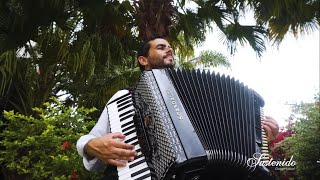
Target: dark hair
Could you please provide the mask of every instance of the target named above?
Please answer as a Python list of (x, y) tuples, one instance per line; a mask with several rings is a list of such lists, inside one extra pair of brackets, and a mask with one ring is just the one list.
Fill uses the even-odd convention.
[[(150, 48), (150, 46), (149, 42), (158, 38), (165, 39), (163, 36), (155, 35), (153, 35), (151, 36), (142, 42), (140, 48), (138, 49), (137, 58), (141, 57), (139, 56), (148, 57)], [(144, 69), (144, 66), (139, 63), (139, 62), (138, 60), (138, 64), (139, 66), (141, 71), (145, 70)]]

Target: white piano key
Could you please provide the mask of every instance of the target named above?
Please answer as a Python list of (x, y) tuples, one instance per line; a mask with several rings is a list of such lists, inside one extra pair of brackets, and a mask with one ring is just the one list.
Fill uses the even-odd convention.
[(136, 130), (136, 128), (131, 126), (131, 127), (128, 128), (130, 129), (122, 129), (123, 134), (124, 133), (127, 133), (133, 130)]
[[(125, 112), (134, 110), (134, 107), (132, 106), (128, 107), (127, 108), (120, 111), (114, 110), (110, 107), (108, 107), (108, 113), (110, 118), (114, 117), (118, 117), (119, 118), (121, 114), (125, 113)], [(117, 108), (116, 106), (115, 109)]]
[[(134, 115), (135, 113), (136, 112), (133, 111), (129, 112), (129, 113), (125, 115), (120, 117), (121, 114), (114, 114), (116, 113), (112, 114), (109, 114), (109, 118), (112, 119), (116, 119), (118, 123), (119, 122), (122, 121), (120, 120), (126, 117)], [(129, 109), (128, 111), (130, 111)]]
[[(130, 122), (129, 120), (128, 124), (125, 123), (121, 124), (123, 123), (119, 124), (113, 125), (114, 126), (110, 128), (112, 128), (116, 131), (121, 130), (123, 132), (124, 132), (124, 128), (125, 129), (135, 124), (134, 123), (133, 121)], [(121, 127), (125, 124), (127, 125), (125, 127)]]
[(133, 150), (136, 151), (140, 149), (141, 148), (139, 144), (137, 144)]
[(144, 163), (142, 164), (141, 164), (131, 169), (128, 168), (123, 170), (118, 173), (119, 179), (120, 180), (120, 179), (124, 179), (131, 178), (131, 175), (136, 172), (140, 170), (148, 167), (149, 166), (145, 163)]
[(129, 166), (140, 161), (146, 160), (145, 159), (145, 157), (143, 156), (139, 158), (134, 160), (135, 161), (128, 162), (126, 166), (124, 167), (117, 167), (118, 173), (121, 171), (125, 170), (131, 167), (129, 167)]
[(120, 123), (114, 124), (110, 124), (110, 127), (112, 131), (119, 131), (124, 132), (126, 128), (130, 127), (130, 126), (134, 125), (133, 120), (131, 121), (127, 121), (130, 123), (123, 128), (121, 127), (123, 124), (127, 124), (125, 123)]
[(110, 115), (114, 115), (118, 114), (119, 115), (125, 112), (126, 111), (133, 110), (134, 108), (133, 104), (132, 106), (128, 106), (128, 107), (121, 110), (119, 110), (117, 106), (109, 106), (107, 107), (108, 109), (108, 113), (109, 111)]
[(133, 118), (129, 118), (129, 119), (122, 121), (124, 122), (114, 123), (110, 124), (110, 127), (115, 130), (119, 130), (117, 129), (121, 128), (121, 126), (129, 122), (132, 122), (133, 124)]
[(150, 174), (151, 174), (150, 170), (146, 171), (136, 176), (132, 177), (133, 180), (134, 178), (134, 180), (139, 178), (145, 175)]
[[(121, 128), (121, 124), (119, 127), (119, 125), (117, 126), (113, 128), (112, 127), (113, 131), (114, 131), (123, 133), (128, 132), (128, 131), (129, 130), (125, 131)], [(131, 124), (128, 126), (127, 126), (128, 128)], [(132, 129), (133, 128), (129, 129), (132, 130)], [(133, 129), (135, 129), (134, 127)], [(133, 123), (132, 122), (132, 124), (133, 124)]]
[(132, 97), (128, 97), (124, 100), (125, 101), (117, 102), (117, 106), (120, 108), (129, 104), (132, 104), (132, 100), (130, 98)]
[(119, 109), (121, 108), (115, 107), (110, 107), (110, 111), (107, 111), (111, 114), (109, 115), (119, 115), (119, 116), (127, 111), (135, 109), (133, 108), (135, 107), (131, 104), (132, 105), (128, 104), (129, 105), (125, 107), (124, 105), (123, 108)]
[[(137, 137), (137, 136), (136, 132), (133, 133), (125, 137), (124, 142), (132, 138)], [(131, 144), (130, 142), (129, 144)]]
[[(140, 164), (134, 167), (129, 168), (130, 164), (128, 163), (135, 164), (133, 163), (137, 162), (141, 160), (141, 156), (140, 158), (134, 160), (127, 163), (125, 167), (117, 167), (118, 172), (119, 176), (124, 174), (130, 171), (134, 171), (133, 170), (138, 168), (139, 167), (140, 167), (144, 164), (146, 165), (146, 162)], [(140, 151), (137, 156), (140, 156), (142, 154)], [(144, 157), (143, 155), (142, 157)], [(139, 168), (141, 169), (143, 168), (141, 168)]]
[(111, 102), (116, 99), (123, 96), (127, 95), (129, 92), (128, 90), (121, 90), (119, 91), (112, 96), (108, 102), (108, 103)]
[[(120, 122), (120, 118), (116, 119), (118, 120), (110, 123), (110, 124), (115, 125), (121, 123), (121, 124), (125, 124), (126, 122), (133, 121), (133, 116), (130, 116), (130, 117), (121, 121)], [(134, 115), (134, 113), (129, 114), (132, 115)], [(115, 117), (110, 117), (110, 119), (113, 118)]]

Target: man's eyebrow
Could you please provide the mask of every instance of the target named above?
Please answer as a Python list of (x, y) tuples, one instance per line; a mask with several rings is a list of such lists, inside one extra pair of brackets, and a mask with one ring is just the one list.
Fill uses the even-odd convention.
[[(167, 47), (167, 45), (165, 44), (158, 44), (157, 43), (156, 48), (159, 47)], [(168, 44), (168, 48), (171, 48), (170, 44), (169, 46)]]

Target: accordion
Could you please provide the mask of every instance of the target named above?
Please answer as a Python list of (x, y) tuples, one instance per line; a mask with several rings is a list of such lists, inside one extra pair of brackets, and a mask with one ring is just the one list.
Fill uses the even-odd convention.
[(256, 92), (233, 78), (207, 71), (193, 70), (155, 69), (143, 72), (133, 91), (123, 90), (115, 94), (110, 100), (107, 105), (110, 122), (111, 132), (121, 132), (126, 135), (125, 143), (133, 144), (138, 154), (134, 161), (128, 163), (127, 167), (118, 167), (119, 179), (196, 179), (238, 179), (245, 177), (244, 179), (271, 179), (271, 174), (267, 168), (260, 164), (250, 165), (250, 159), (256, 154), (264, 154), (268, 152), (266, 138), (261, 125), (261, 120), (263, 112), (264, 101)]

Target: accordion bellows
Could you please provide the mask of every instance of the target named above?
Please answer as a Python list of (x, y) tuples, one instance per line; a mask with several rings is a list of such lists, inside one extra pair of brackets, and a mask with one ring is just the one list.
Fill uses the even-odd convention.
[(190, 179), (201, 176), (204, 172), (216, 174), (216, 170), (220, 168), (228, 168), (237, 169), (249, 176), (257, 176), (269, 177), (269, 172), (265, 167), (257, 166), (248, 166), (247, 161), (256, 153), (262, 153), (263, 140), (262, 140), (261, 117), (263, 116), (262, 109), (264, 105), (264, 101), (256, 92), (237, 80), (228, 76), (217, 74), (208, 71), (192, 70), (155, 69), (150, 71), (144, 71), (139, 80), (134, 91), (133, 98), (136, 111), (135, 122), (139, 142), (146, 159), (152, 170), (154, 179), (172, 179), (174, 176), (177, 179)]

